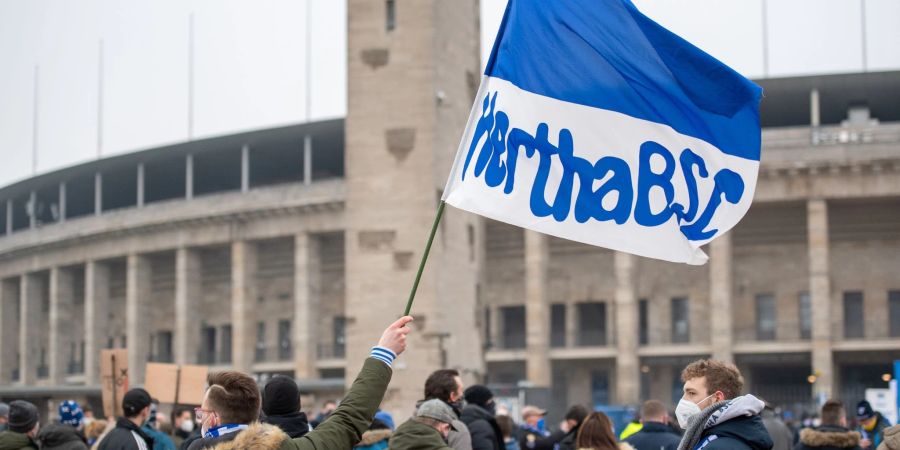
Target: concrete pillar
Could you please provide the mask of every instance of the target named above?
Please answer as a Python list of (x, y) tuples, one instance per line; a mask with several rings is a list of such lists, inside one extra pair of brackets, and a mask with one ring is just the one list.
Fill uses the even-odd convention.
[(148, 314), (150, 309), (151, 279), (151, 263), (147, 257), (136, 254), (130, 254), (127, 258), (126, 293), (126, 330), (129, 368), (130, 376), (129, 383), (139, 385), (144, 384), (144, 370), (150, 354), (149, 338), (151, 329)]
[(526, 334), (526, 370), (527, 380), (537, 387), (549, 388), (552, 384), (552, 374), (549, 356), (549, 324), (550, 310), (548, 298), (548, 274), (549, 252), (547, 236), (531, 230), (525, 230)]
[(568, 302), (566, 305), (566, 347), (575, 347), (578, 341), (579, 325), (578, 304), (575, 302)]
[(40, 356), (40, 332), (46, 327), (41, 324), (41, 306), (44, 286), (39, 276), (35, 274), (25, 274), (20, 277), (20, 300), (19, 355), (20, 381), (26, 385), (33, 385), (37, 377), (37, 368)]
[(807, 219), (810, 299), (812, 314), (812, 367), (817, 379), (813, 387), (815, 395), (831, 398), (833, 386), (833, 356), (831, 346), (831, 304), (829, 252), (828, 214), (826, 201), (822, 199), (814, 199), (807, 202)]
[(731, 233), (726, 233), (711, 242), (709, 247), (710, 255), (710, 317), (714, 318), (711, 322), (711, 341), (713, 358), (733, 363), (733, 323), (732, 312), (733, 290), (733, 274)]
[(85, 321), (84, 325), (85, 335), (85, 381), (88, 386), (94, 386), (99, 385), (99, 354), (104, 345), (106, 333), (105, 329), (109, 316), (109, 269), (107, 265), (96, 261), (88, 261), (85, 266)]
[(15, 283), (8, 280), (2, 280), (0, 283), (0, 342), (4, 343), (0, 347), (0, 385), (8, 385), (12, 380), (12, 371), (18, 367), (18, 362), (16, 358), (18, 335), (18, 329), (20, 321), (19, 312), (19, 296)]
[(67, 372), (65, 353), (75, 336), (68, 335), (63, 328), (64, 321), (72, 320), (73, 314), (74, 293), (73, 276), (71, 270), (55, 267), (50, 270), (49, 303), (49, 343), (48, 354), (49, 377), (52, 384), (62, 384)]
[(292, 330), (293, 334), (294, 370), (295, 377), (303, 379), (315, 378), (317, 374), (315, 364), (317, 354), (316, 349), (318, 338), (318, 322), (321, 318), (318, 313), (318, 309), (320, 286), (320, 264), (318, 239), (307, 233), (302, 233), (295, 236), (294, 274), (294, 318)]
[(250, 372), (253, 364), (256, 335), (255, 331), (256, 283), (255, 277), (257, 261), (256, 246), (250, 242), (240, 240), (232, 243), (231, 251), (232, 271), (231, 287), (232, 291), (231, 313), (232, 319), (232, 365), (235, 370), (246, 372)]
[(303, 157), (303, 181), (304, 185), (310, 185), (312, 181), (312, 137), (308, 135), (304, 136)]
[(615, 252), (615, 273), (616, 279), (615, 302), (615, 322), (617, 352), (616, 361), (616, 400), (618, 404), (637, 405), (640, 400), (640, 381), (639, 362), (637, 354), (638, 321), (634, 274), (634, 256), (623, 252)]
[(142, 207), (144, 206), (145, 192), (145, 167), (143, 163), (139, 163), (137, 167), (137, 183), (136, 190), (137, 194), (136, 203), (138, 208)]
[(503, 326), (501, 308), (498, 306), (489, 306), (491, 313), (490, 319), (491, 323), (491, 334), (489, 338), (492, 348), (496, 349), (503, 347), (503, 333), (502, 328)]
[(194, 173), (193, 166), (193, 155), (189, 153), (186, 157), (185, 184), (185, 197), (189, 200), (193, 198)]
[(98, 172), (95, 175), (95, 187), (94, 191), (95, 197), (95, 214), (99, 216), (102, 212), (102, 174)]
[(13, 221), (14, 217), (13, 212), (13, 201), (9, 199), (6, 203), (6, 234), (8, 235), (12, 233), (13, 229)]
[(819, 92), (817, 88), (813, 88), (810, 92), (810, 118), (811, 126), (816, 127), (820, 126), (820, 99)]
[(250, 165), (249, 156), (249, 146), (245, 144), (241, 150), (241, 191), (246, 193), (249, 189), (249, 169)]
[(63, 222), (66, 220), (67, 202), (67, 186), (66, 182), (61, 182), (59, 186), (59, 199), (58, 203), (59, 207), (59, 222)]
[(200, 337), (200, 330), (199, 323), (202, 288), (201, 270), (202, 266), (200, 255), (197, 250), (186, 248), (179, 248), (176, 252), (176, 265), (175, 308), (174, 359), (176, 364), (197, 364)]

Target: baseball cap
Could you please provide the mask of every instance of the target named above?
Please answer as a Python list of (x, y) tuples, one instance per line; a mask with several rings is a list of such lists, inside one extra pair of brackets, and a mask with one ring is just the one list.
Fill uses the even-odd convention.
[(145, 408), (151, 405), (152, 401), (151, 397), (146, 390), (139, 388), (135, 388), (128, 391), (124, 396), (122, 405), (124, 413), (126, 417), (133, 417)]
[(522, 408), (522, 415), (523, 419), (533, 415), (543, 416), (547, 414), (547, 411), (532, 405), (527, 405)]

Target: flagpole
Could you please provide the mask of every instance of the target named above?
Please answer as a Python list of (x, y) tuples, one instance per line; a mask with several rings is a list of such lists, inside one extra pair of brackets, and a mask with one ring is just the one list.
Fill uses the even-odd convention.
[(405, 317), (410, 314), (411, 309), (420, 280), (434, 239), (436, 232), (444, 211), (446, 203), (442, 200), (439, 205), (429, 237), (422, 257), (414, 283), (411, 290), (404, 314)]

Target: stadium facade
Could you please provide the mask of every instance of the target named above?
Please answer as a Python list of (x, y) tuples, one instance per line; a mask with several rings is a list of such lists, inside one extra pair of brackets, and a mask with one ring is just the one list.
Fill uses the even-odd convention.
[[(348, 8), (348, 118), (250, 132), (176, 144), (93, 161), (34, 177), (0, 189), (0, 340), (0, 397), (50, 400), (73, 396), (97, 403), (100, 381), (98, 356), (101, 349), (128, 347), (132, 384), (142, 384), (147, 360), (251, 371), (261, 378), (288, 373), (319, 398), (337, 395), (352, 378), (385, 325), (401, 313), (479, 80), (478, 2), (407, 2), (401, 15), (391, 10), (393, 2), (350, 1)], [(443, 218), (413, 312), (417, 319), (410, 352), (399, 361), (384, 408), (402, 417), (409, 414), (428, 373), (442, 366), (460, 369), (468, 381), (485, 381), (511, 397), (520, 392), (558, 412), (568, 404), (634, 404), (651, 397), (674, 403), (680, 395), (679, 369), (696, 358), (713, 357), (734, 361), (743, 371), (750, 391), (794, 410), (810, 409), (816, 398), (836, 396), (850, 403), (862, 397), (867, 387), (887, 387), (892, 362), (900, 352), (900, 71), (764, 79), (762, 164), (753, 208), (733, 231), (709, 244), (710, 263), (699, 267), (655, 261), (549, 237), (453, 210)]]

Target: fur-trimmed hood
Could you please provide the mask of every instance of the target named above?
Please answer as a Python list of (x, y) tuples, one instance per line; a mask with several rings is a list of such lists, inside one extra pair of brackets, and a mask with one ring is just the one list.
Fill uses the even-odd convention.
[(215, 446), (213, 450), (278, 450), (283, 442), (289, 438), (287, 434), (277, 427), (273, 425), (254, 422), (245, 430), (239, 432), (233, 440), (222, 442)]
[[(625, 442), (620, 442), (618, 445), (619, 450), (635, 450), (631, 445)], [(578, 449), (581, 450), (591, 450), (589, 449)]]
[(375, 430), (369, 430), (363, 433), (361, 441), (356, 445), (361, 446), (368, 446), (376, 443), (390, 438), (392, 434), (392, 431), (388, 429), (379, 429)]
[(839, 427), (820, 427), (818, 428), (809, 428), (801, 430), (800, 435), (800, 441), (805, 445), (809, 447), (826, 447), (849, 448), (854, 448), (858, 446), (861, 438), (860, 433), (855, 431), (851, 431), (845, 428)]

